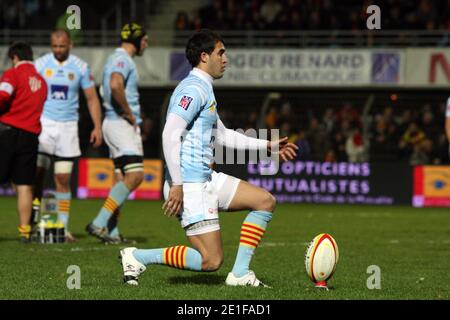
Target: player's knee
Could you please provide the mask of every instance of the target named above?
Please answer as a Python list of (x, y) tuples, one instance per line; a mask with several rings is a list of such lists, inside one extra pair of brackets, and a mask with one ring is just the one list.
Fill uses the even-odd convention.
[(55, 183), (57, 186), (58, 187), (62, 187), (62, 188), (66, 187), (70, 185), (70, 175), (66, 174), (56, 174), (55, 177)]
[(259, 207), (257, 210), (265, 211), (270, 212), (274, 212), (276, 205), (276, 198), (270, 193), (266, 191), (263, 196), (259, 205)]
[(204, 257), (202, 257), (202, 270), (204, 271), (208, 271), (213, 272), (211, 271), (216, 271), (222, 266), (223, 262), (223, 254), (219, 254), (217, 255), (204, 255)]
[(133, 190), (137, 188), (142, 182), (144, 178), (144, 172), (142, 171), (137, 171), (135, 172), (129, 172), (125, 174), (125, 178), (124, 180), (126, 184), (129, 188)]

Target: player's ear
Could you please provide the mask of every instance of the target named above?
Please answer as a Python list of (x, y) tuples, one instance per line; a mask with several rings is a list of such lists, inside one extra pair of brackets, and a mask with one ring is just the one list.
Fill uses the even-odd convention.
[(202, 52), (200, 56), (200, 62), (207, 63), (209, 59), (209, 55), (205, 52)]

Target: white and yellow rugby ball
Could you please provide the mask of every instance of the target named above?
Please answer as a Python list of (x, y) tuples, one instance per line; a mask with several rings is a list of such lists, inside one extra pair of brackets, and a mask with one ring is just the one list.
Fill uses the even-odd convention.
[(305, 260), (306, 271), (309, 277), (316, 285), (316, 287), (327, 287), (327, 281), (331, 278), (335, 271), (339, 257), (339, 253), (337, 243), (331, 235), (327, 234), (319, 234), (311, 241), (306, 251)]

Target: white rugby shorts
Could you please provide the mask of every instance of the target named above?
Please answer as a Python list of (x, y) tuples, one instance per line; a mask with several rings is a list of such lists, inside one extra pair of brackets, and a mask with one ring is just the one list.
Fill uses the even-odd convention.
[(139, 126), (135, 127), (122, 118), (116, 119), (109, 119), (105, 118), (102, 125), (104, 139), (110, 150), (110, 158), (115, 159), (124, 156), (143, 156), (143, 148), (141, 135)]
[(39, 143), (38, 152), (63, 158), (70, 158), (79, 157), (81, 154), (79, 143), (78, 128), (78, 121), (56, 121), (43, 117), (41, 117), (42, 130), (39, 139)]
[[(183, 183), (183, 208), (180, 216), (181, 226), (186, 229), (186, 233), (188, 236), (201, 234), (221, 229), (218, 223), (218, 210), (227, 211), (231, 202), (234, 197), (237, 190), (240, 179), (226, 174), (213, 171), (210, 181), (199, 183)], [(206, 220), (217, 220), (217, 224), (208, 224), (194, 230), (189, 230), (189, 226)], [(167, 199), (170, 188), (168, 181), (165, 181), (164, 188), (164, 198)]]

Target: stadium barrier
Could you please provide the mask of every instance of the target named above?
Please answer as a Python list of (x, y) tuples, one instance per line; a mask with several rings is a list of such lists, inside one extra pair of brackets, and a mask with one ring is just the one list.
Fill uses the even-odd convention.
[[(78, 163), (78, 183), (76, 195), (79, 199), (98, 198), (107, 198), (111, 188), (114, 184), (114, 165), (111, 159), (97, 158), (81, 158)], [(162, 198), (162, 190), (163, 168), (162, 160), (156, 159), (144, 159), (144, 179), (140, 186), (130, 194), (129, 199), (152, 200), (156, 200)]]
[(217, 170), (236, 176), (243, 180), (267, 190), (274, 195), (279, 203), (311, 203), (393, 205), (401, 204), (410, 205), (412, 197), (413, 175), (413, 167), (406, 164), (387, 164), (353, 163), (344, 162), (334, 163), (296, 161), (281, 163), (278, 173), (272, 174), (272, 163), (264, 163), (241, 165), (218, 165)]
[[(448, 88), (450, 84), (450, 48), (367, 49), (254, 49), (232, 48), (226, 52), (229, 60), (228, 69), (223, 78), (214, 83), (218, 87), (266, 88), (281, 87), (325, 87), (348, 88), (360, 87), (367, 88)], [(190, 69), (183, 49), (159, 48), (152, 47), (146, 50), (143, 57), (137, 58), (136, 62), (140, 75), (140, 87), (156, 87), (173, 86), (186, 76)], [(99, 47), (87, 48), (73, 48), (73, 54), (77, 55), (90, 64), (97, 86), (101, 83), (102, 69), (108, 56), (113, 52), (114, 48), (103, 48)], [(50, 51), (49, 47), (33, 47), (36, 58)], [(0, 59), (0, 73), (10, 67), (8, 59)], [(0, 46), (0, 56), (5, 57), (9, 47)]]
[[(353, 163), (343, 162), (335, 163), (292, 161), (281, 164), (277, 173), (273, 171), (274, 166), (270, 163), (253, 163), (242, 165), (216, 165), (215, 170), (229, 174), (267, 190), (273, 194), (279, 203), (356, 204), (389, 205), (411, 205), (415, 207), (450, 207), (450, 166), (411, 166), (407, 164), (395, 163)], [(72, 191), (79, 199), (96, 198), (106, 198), (113, 184), (114, 166), (110, 159), (98, 158), (81, 158), (75, 168), (72, 184)], [(163, 161), (158, 159), (144, 160), (145, 179), (141, 186), (130, 195), (130, 199), (157, 200), (162, 199), (163, 169)], [(0, 196), (13, 196), (14, 192), (10, 186), (0, 186)], [(46, 193), (50, 195), (54, 188), (52, 179), (47, 179)]]

